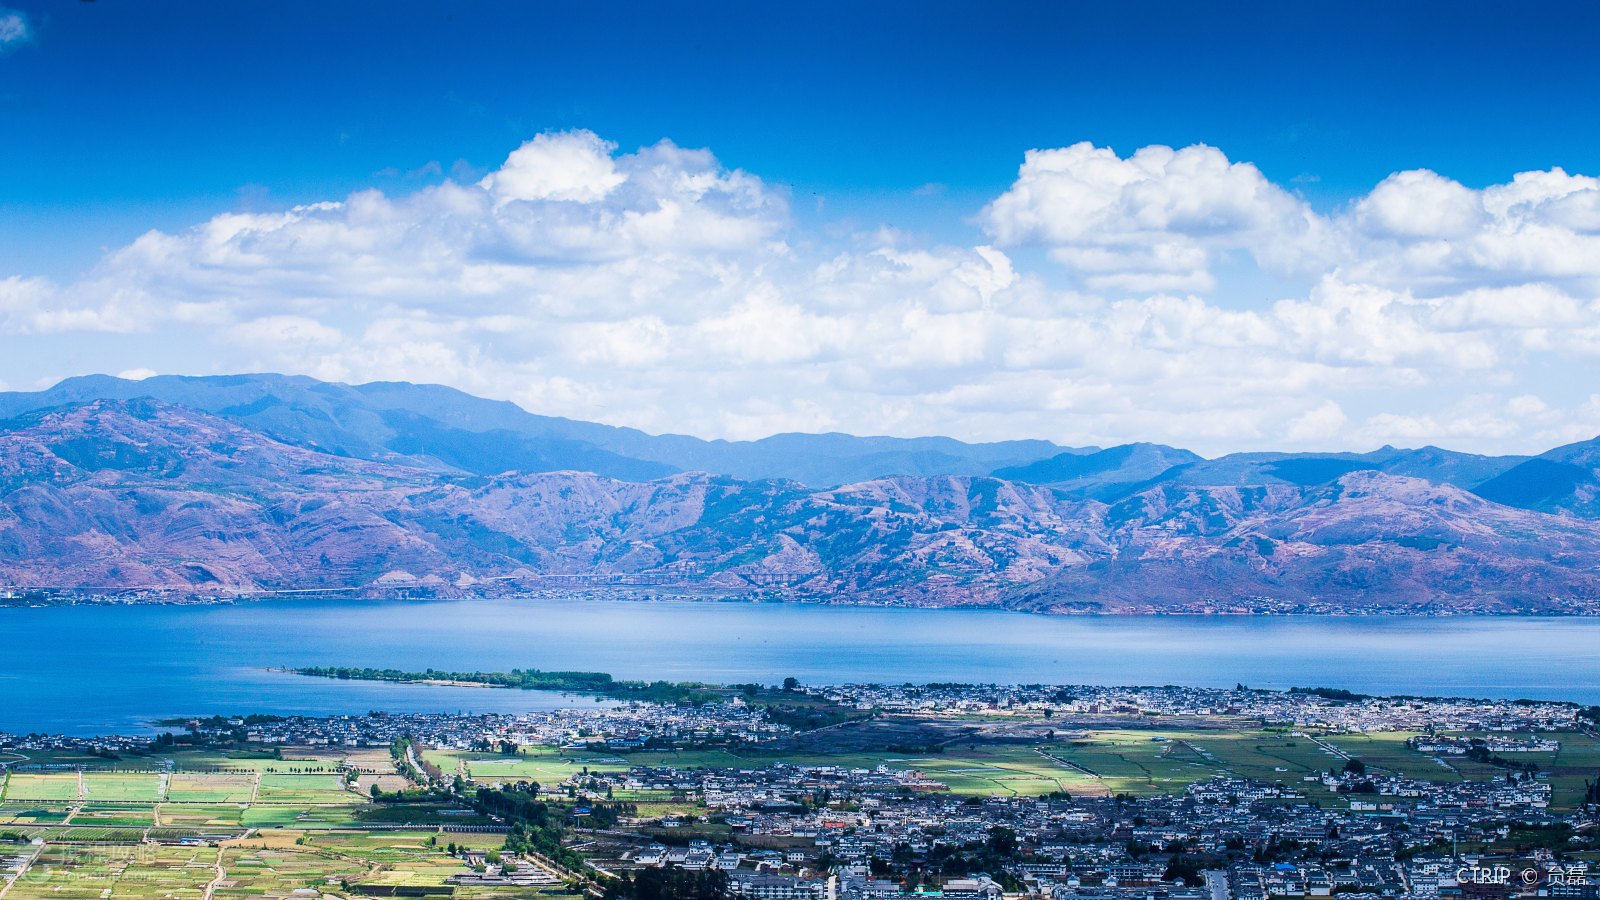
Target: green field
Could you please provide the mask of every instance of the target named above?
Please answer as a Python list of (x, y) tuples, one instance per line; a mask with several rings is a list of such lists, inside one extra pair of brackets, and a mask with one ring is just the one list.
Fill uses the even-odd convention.
[[(944, 753), (911, 757), (903, 754), (745, 751), (654, 751), (617, 754), (526, 747), (519, 756), (463, 751), (427, 751), (427, 758), (448, 772), (458, 772), (482, 781), (533, 781), (553, 786), (580, 772), (618, 771), (630, 766), (669, 766), (681, 768), (756, 768), (776, 763), (918, 770), (960, 794), (997, 795), (1036, 795), (1060, 790), (1083, 794), (1129, 794), (1140, 796), (1181, 792), (1187, 785), (1221, 775), (1277, 783), (1319, 801), (1333, 797), (1315, 778), (1319, 773), (1343, 767), (1345, 758), (1318, 744), (1319, 740), (1380, 770), (1437, 782), (1493, 779), (1503, 771), (1455, 757), (1440, 761), (1405, 746), (1411, 733), (1347, 734), (1316, 738), (1263, 729), (1118, 729), (1095, 731), (1039, 745), (947, 745)], [(1567, 806), (1582, 793), (1584, 781), (1600, 774), (1600, 744), (1582, 734), (1563, 734), (1561, 754), (1519, 754), (1517, 758), (1537, 763), (1550, 774), (1558, 806)], [(647, 804), (671, 802), (669, 796), (618, 797)]]
[(893, 768), (920, 771), (923, 775), (948, 785), (953, 793), (1006, 796), (1013, 795), (1034, 796), (1060, 791), (1082, 794), (1097, 794), (1105, 792), (1094, 778), (1055, 759), (1042, 748), (1003, 746), (985, 747), (954, 754), (920, 758), (888, 757), (883, 762)]
[(243, 826), (249, 828), (270, 828), (321, 829), (341, 827), (352, 827), (358, 823), (357, 814), (363, 807), (354, 805), (277, 805), (255, 804), (242, 811), (240, 821)]
[(255, 777), (250, 775), (203, 775), (180, 773), (172, 775), (169, 783), (166, 800), (175, 803), (237, 803), (251, 800), (255, 790)]
[[(1051, 755), (1089, 771), (1108, 793), (1140, 796), (1180, 792), (1189, 784), (1229, 772), (1229, 768), (1215, 755), (1220, 748), (1208, 733), (1125, 731), (1092, 731), (1081, 739), (1057, 743), (1047, 749)], [(1204, 744), (1198, 743), (1203, 737), (1209, 740)]]
[(13, 772), (8, 780), (6, 801), (34, 800), (77, 801), (80, 795), (80, 779), (77, 773), (57, 773)]
[(120, 802), (124, 801), (153, 802), (162, 799), (165, 778), (155, 773), (141, 773), (133, 774), (109, 772), (89, 772), (84, 775), (87, 799), (93, 802)]
[(57, 804), (46, 804), (19, 801), (0, 804), (0, 824), (54, 824), (63, 821), (70, 812), (70, 807)]
[[(285, 748), (282, 755), (199, 752), (130, 761), (40, 754), (8, 774), (0, 801), (0, 826), (47, 842), (38, 860), (5, 898), (199, 899), (214, 880), (214, 898), (284, 898), (301, 888), (345, 895), (428, 888), (463, 899), (496, 896), (490, 889), (451, 891), (444, 881), (462, 866), (438, 848), (443, 841), (486, 848), (500, 846), (502, 835), (383, 830), (391, 826), (483, 825), (489, 820), (449, 802), (385, 804), (346, 788), (340, 766), (394, 780), (386, 748), (340, 751)], [(1504, 770), (1454, 756), (1435, 758), (1406, 747), (1407, 733), (1341, 734), (1315, 737), (1274, 729), (1205, 727), (1205, 722), (1165, 728), (1139, 721), (1139, 728), (1103, 728), (1017, 743), (950, 741), (924, 752), (827, 752), (827, 743), (807, 742), (805, 751), (705, 750), (614, 753), (528, 748), (514, 756), (475, 751), (425, 750), (425, 757), (445, 771), (485, 782), (535, 781), (552, 788), (577, 774), (622, 772), (633, 766), (754, 770), (777, 763), (914, 770), (964, 796), (1035, 796), (1061, 791), (1085, 796), (1170, 794), (1219, 775), (1278, 783), (1318, 802), (1334, 799), (1314, 777), (1354, 756), (1377, 772), (1441, 782), (1504, 777)], [(1562, 743), (1560, 752), (1515, 754), (1515, 760), (1536, 763), (1553, 786), (1556, 807), (1568, 808), (1581, 796), (1585, 781), (1600, 777), (1600, 742), (1577, 733), (1553, 735)], [(706, 812), (684, 790), (618, 790), (612, 798), (635, 804), (641, 816)], [(728, 837), (728, 825), (712, 821), (653, 834), (657, 838)], [(152, 846), (141, 841), (192, 837), (202, 833), (235, 837), (223, 847)]]
[[(339, 758), (321, 755), (299, 759), (233, 759), (223, 754), (178, 754), (171, 758), (172, 773), (136, 771), (126, 762), (115, 765), (85, 765), (81, 778), (78, 771), (11, 772), (7, 785), (8, 800), (0, 801), (0, 824), (26, 839), (43, 839), (39, 856), (7, 894), (5, 899), (108, 900), (199, 900), (214, 881), (214, 898), (288, 898), (297, 888), (347, 894), (341, 883), (370, 884), (379, 894), (396, 887), (432, 887), (450, 893), (444, 879), (463, 870), (460, 862), (427, 842), (436, 831), (371, 831), (364, 828), (400, 825), (483, 825), (489, 821), (470, 810), (443, 803), (384, 805), (344, 788), (342, 777), (330, 771)], [(203, 835), (235, 838), (225, 847), (152, 845), (145, 838), (171, 841)], [(504, 843), (501, 833), (450, 835), (456, 843), (490, 849)], [(237, 842), (247, 828), (259, 829), (248, 842)], [(388, 756), (368, 753), (369, 768)], [(60, 758), (41, 754), (39, 761), (55, 765)], [(532, 759), (530, 765), (554, 764)]]
[[(1586, 783), (1600, 781), (1600, 742), (1582, 733), (1561, 733), (1553, 736), (1560, 740), (1562, 745), (1560, 751), (1554, 754), (1530, 754), (1548, 774), (1554, 792), (1553, 805), (1562, 809), (1569, 809), (1581, 803)], [(1546, 762), (1541, 756), (1549, 758)]]
[[(299, 888), (349, 895), (340, 883), (369, 884), (380, 893), (395, 887), (435, 887), (450, 895), (445, 879), (461, 871), (461, 863), (428, 842), (438, 831), (373, 831), (384, 826), (486, 825), (488, 819), (453, 804), (381, 804), (346, 788), (339, 767), (347, 763), (367, 772), (391, 772), (388, 748), (335, 751), (286, 748), (282, 754), (179, 753), (133, 760), (38, 752), (11, 763), (52, 768), (6, 772), (5, 793), (0, 798), (0, 825), (27, 840), (45, 841), (33, 865), (6, 894), (5, 900), (107, 900), (197, 900), (213, 885), (215, 898), (286, 898)], [(527, 769), (553, 782), (565, 779), (561, 758), (554, 753), (526, 758)], [(501, 833), (451, 835), (457, 844), (491, 849), (505, 842)], [(202, 837), (236, 839), (225, 846), (156, 846), (146, 842)], [(494, 897), (494, 890), (476, 890), (461, 897)], [(248, 827), (257, 829), (249, 841), (238, 841)]]
[(517, 757), (470, 751), (432, 750), (425, 751), (425, 758), (449, 774), (459, 773), (482, 781), (533, 781), (547, 785), (556, 785), (587, 767), (590, 771), (622, 771), (628, 764), (611, 755), (526, 747)]
[(160, 820), (163, 825), (215, 831), (241, 828), (245, 806), (240, 804), (207, 805), (201, 804), (180, 804), (166, 803), (159, 807)]
[[(1319, 783), (1304, 780), (1345, 761), (1307, 737), (1258, 729), (1100, 730), (1039, 745), (950, 744), (939, 754), (912, 756), (894, 753), (849, 753), (745, 751), (656, 751), (615, 754), (527, 748), (518, 756), (456, 751), (428, 751), (427, 758), (448, 772), (458, 772), (483, 781), (533, 781), (553, 786), (582, 771), (618, 771), (630, 766), (668, 766), (680, 768), (755, 768), (778, 763), (872, 769), (880, 765), (921, 772), (961, 795), (1036, 795), (1057, 791), (1084, 794), (1132, 794), (1138, 796), (1180, 792), (1189, 784), (1222, 774), (1278, 783), (1321, 800), (1330, 795)], [(1378, 766), (1436, 780), (1459, 780), (1462, 775), (1404, 747), (1407, 734), (1340, 737), (1352, 744), (1341, 748)], [(626, 797), (635, 802), (668, 801), (670, 797)], [(1575, 776), (1579, 791), (1583, 779)]]
[[(1491, 780), (1505, 776), (1505, 770), (1452, 755), (1433, 756), (1410, 749), (1405, 743), (1410, 733), (1393, 732), (1328, 736), (1326, 742), (1376, 768), (1427, 781)], [(1538, 765), (1541, 773), (1552, 785), (1552, 807), (1569, 810), (1581, 802), (1586, 782), (1600, 778), (1600, 742), (1580, 732), (1551, 732), (1540, 735), (1560, 741), (1561, 749), (1556, 752), (1505, 753), (1506, 758)]]
[(345, 788), (342, 779), (336, 775), (293, 775), (265, 774), (260, 776), (260, 786), (257, 800), (261, 803), (312, 804), (348, 804), (355, 795)]
[(370, 870), (370, 866), (360, 861), (345, 859), (293, 846), (264, 846), (232, 848), (222, 851), (220, 862), (228, 876), (226, 883), (219, 887), (214, 896), (218, 898), (238, 898), (283, 897), (298, 889), (321, 889), (342, 879), (357, 878)]
[(146, 845), (110, 847), (47, 845), (32, 867), (19, 879), (7, 896), (7, 900), (28, 900), (114, 897), (141, 900), (160, 898), (199, 898), (214, 874), (211, 866), (217, 855), (217, 850), (206, 848), (157, 847)]
[(76, 825), (93, 825), (111, 827), (146, 827), (154, 824), (155, 805), (151, 804), (140, 805), (108, 804), (98, 804), (90, 803), (82, 806), (74, 813), (71, 822)]

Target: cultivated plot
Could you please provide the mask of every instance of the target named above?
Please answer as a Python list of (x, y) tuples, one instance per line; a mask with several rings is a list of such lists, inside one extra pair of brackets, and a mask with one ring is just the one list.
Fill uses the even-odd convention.
[(168, 786), (166, 800), (172, 803), (204, 803), (208, 804), (248, 802), (254, 797), (256, 775), (178, 773), (171, 776)]
[(47, 773), (13, 772), (8, 782), (6, 796), (8, 802), (32, 800), (77, 801), (83, 786), (80, 775), (75, 772), (53, 772)]
[(338, 804), (349, 803), (354, 795), (351, 791), (347, 790), (341, 777), (333, 774), (262, 774), (260, 778), (260, 785), (256, 801), (263, 803), (323, 803)]
[(97, 802), (154, 802), (161, 799), (166, 776), (155, 772), (129, 773), (96, 771), (84, 773), (85, 799)]

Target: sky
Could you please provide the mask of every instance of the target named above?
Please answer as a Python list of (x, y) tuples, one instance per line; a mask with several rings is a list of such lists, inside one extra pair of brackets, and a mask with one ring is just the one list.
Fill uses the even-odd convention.
[(0, 0), (0, 389), (37, 390), (69, 375), (282, 371), (342, 381), (438, 382), (549, 414), (707, 437), (751, 438), (784, 431), (951, 435), (968, 440), (1047, 438), (1070, 446), (1159, 440), (1205, 453), (1438, 445), (1484, 453), (1535, 453), (1600, 431), (1600, 67), (1593, 63), (1596, 3), (515, 3), (160, 3)]

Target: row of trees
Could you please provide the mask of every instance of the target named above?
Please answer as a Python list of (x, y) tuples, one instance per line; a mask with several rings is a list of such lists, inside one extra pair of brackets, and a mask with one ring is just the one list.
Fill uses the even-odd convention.
[(607, 673), (571, 671), (549, 671), (513, 669), (509, 672), (458, 672), (429, 669), (417, 672), (386, 668), (354, 667), (304, 667), (292, 670), (298, 674), (347, 680), (391, 681), (407, 683), (441, 681), (524, 689), (584, 693), (651, 702), (704, 704), (720, 699), (721, 686), (693, 682), (670, 682), (662, 680), (652, 682), (617, 680)]
[(581, 871), (584, 865), (583, 856), (563, 846), (565, 809), (552, 806), (537, 796), (538, 785), (530, 782), (528, 788), (518, 786), (506, 789), (479, 788), (470, 798), (473, 808), (482, 814), (502, 818), (511, 828), (504, 845), (505, 850), (515, 853), (534, 852), (572, 870)]
[(604, 900), (725, 900), (729, 893), (729, 877), (721, 870), (688, 871), (675, 867), (642, 869), (607, 882), (604, 891)]

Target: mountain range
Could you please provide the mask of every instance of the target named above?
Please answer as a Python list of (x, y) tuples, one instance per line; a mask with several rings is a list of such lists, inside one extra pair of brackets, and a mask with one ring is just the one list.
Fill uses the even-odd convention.
[(1062, 612), (1271, 610), (1478, 612), (1600, 611), (1600, 440), (1571, 444), (1534, 457), (1487, 457), (1430, 447), (1354, 453), (1246, 453), (1210, 459), (1168, 446), (1064, 447), (1042, 440), (973, 444), (950, 439), (787, 434), (756, 441), (709, 441), (539, 415), (444, 387), (398, 383), (347, 385), (280, 375), (73, 379), (36, 393), (0, 393), (0, 586), (83, 590), (151, 588), (210, 593), (336, 589), (477, 594), (590, 581), (659, 582), (829, 602), (991, 606)]

